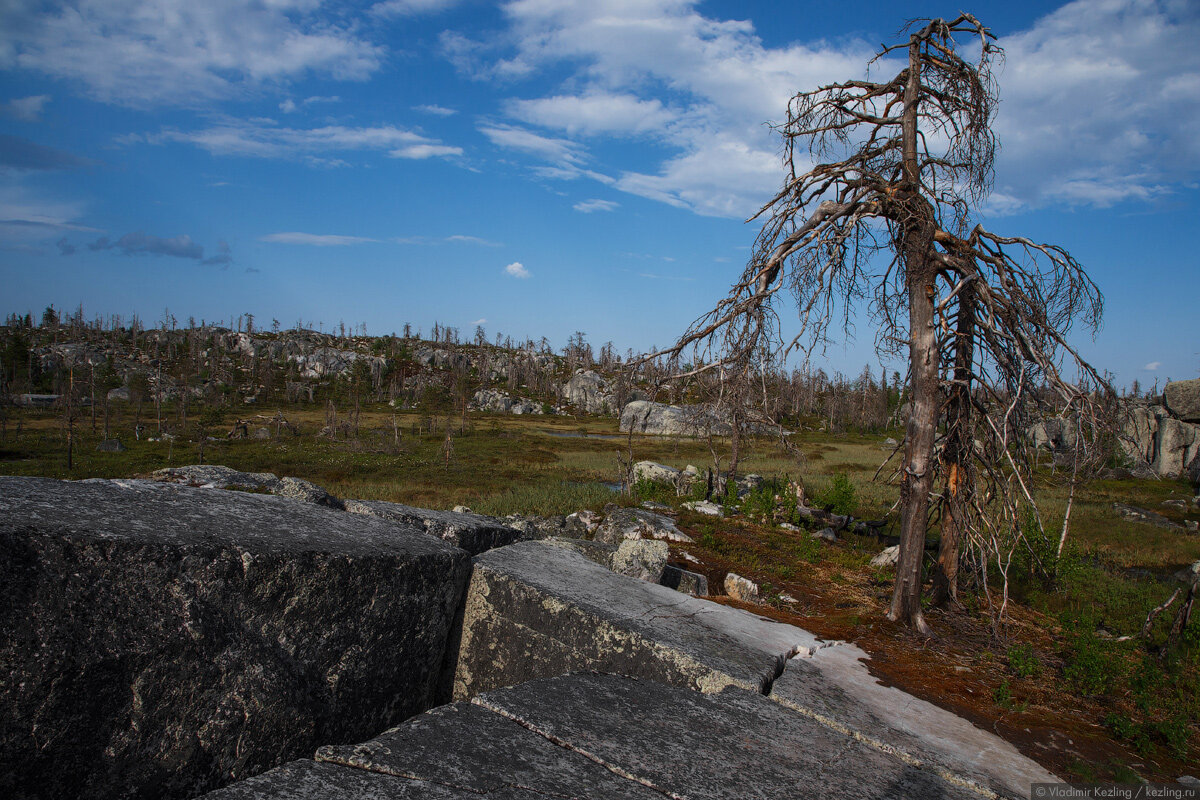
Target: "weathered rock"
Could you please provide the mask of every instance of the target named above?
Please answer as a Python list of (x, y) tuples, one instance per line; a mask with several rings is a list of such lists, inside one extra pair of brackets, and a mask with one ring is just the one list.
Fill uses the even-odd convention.
[(613, 544), (617, 544), (626, 539), (666, 539), (670, 541), (687, 543), (693, 540), (677, 528), (673, 520), (663, 515), (645, 509), (631, 508), (621, 508), (611, 504), (605, 508), (605, 518), (595, 531), (594, 540)]
[(606, 380), (594, 371), (579, 369), (563, 386), (563, 396), (566, 401), (587, 414), (615, 414), (617, 410), (615, 394), (611, 391)]
[(475, 555), (490, 549), (508, 545), (521, 538), (520, 532), (495, 518), (468, 512), (451, 512), (417, 508), (395, 503), (379, 501), (346, 500), (345, 509), (352, 513), (374, 516), (422, 530), (431, 535), (442, 539)]
[(639, 461), (633, 465), (634, 481), (640, 480), (667, 484), (673, 487), (677, 484), (680, 474), (680, 470), (652, 461)]
[(580, 554), (589, 560), (612, 571), (614, 557), (618, 549), (616, 545), (582, 539), (558, 537), (551, 537), (541, 540), (544, 544), (571, 550)]
[(96, 447), (96, 451), (101, 452), (116, 453), (125, 452), (128, 448), (118, 439), (108, 439), (101, 441)]
[[(477, 800), (477, 793), (433, 782), (421, 781), (327, 763), (301, 760), (289, 763), (258, 776), (203, 795), (204, 800)], [(542, 795), (510, 788), (489, 796), (498, 800), (538, 800)]]
[(1156, 459), (1153, 465), (1157, 473), (1163, 476), (1174, 477), (1185, 475), (1193, 458), (1200, 454), (1200, 427), (1168, 417), (1159, 419), (1159, 425), (1156, 443)]
[(268, 440), (272, 438), (271, 430), (267, 427), (258, 427), (253, 431), (252, 438), (256, 440)]
[(832, 527), (827, 527), (813, 532), (810, 534), (812, 538), (821, 540), (831, 544), (837, 542), (838, 538)]
[(756, 583), (744, 577), (731, 572), (727, 574), (724, 580), (724, 586), (726, 594), (737, 600), (748, 603), (757, 603), (760, 598), (760, 588)]
[(772, 684), (770, 697), (783, 705), (796, 710), (837, 731), (841, 731), (876, 750), (898, 753), (905, 761), (946, 778), (955, 783), (1002, 796), (1028, 798), (1031, 782), (1057, 782), (1054, 776), (1016, 750), (1011, 744), (951, 713), (876, 680), (864, 665), (868, 655), (854, 645), (833, 641), (789, 660), (782, 675)]
[(1174, 577), (1178, 580), (1189, 585), (1196, 585), (1200, 584), (1200, 559), (1188, 567), (1182, 569), (1175, 573)]
[(722, 517), (723, 513), (722, 508), (716, 504), (710, 501), (693, 501), (683, 503), (682, 507), (694, 512), (710, 516)]
[(1113, 507), (1121, 517), (1130, 521), (1146, 523), (1159, 527), (1174, 529), (1184, 528), (1180, 524), (1172, 521), (1158, 513), (1130, 505), (1114, 502)]
[(566, 519), (572, 523), (577, 522), (583, 525), (585, 530), (589, 533), (595, 532), (602, 520), (602, 516), (592, 510), (582, 510), (577, 512), (567, 515)]
[(361, 745), (322, 747), (316, 753), (316, 760), (380, 774), (399, 775), (465, 790), (490, 797), (513, 785), (528, 788), (540, 797), (581, 798), (635, 798), (649, 800), (663, 797), (631, 779), (618, 776), (601, 764), (557, 744), (482, 706), (461, 702), (429, 711)]
[(1193, 379), (1184, 381), (1174, 381), (1167, 383), (1164, 392), (1164, 403), (1174, 417), (1185, 422), (1200, 423), (1200, 379)]
[(723, 435), (729, 432), (729, 426), (710, 417), (697, 407), (681, 407), (642, 400), (636, 400), (626, 404), (621, 413), (619, 426), (621, 431), (655, 435), (684, 436), (695, 436), (707, 433), (710, 427), (714, 434)]
[(551, 537), (570, 538), (583, 538), (595, 528), (589, 528), (589, 523), (576, 513), (571, 515), (559, 515), (546, 517), (522, 515), (510, 515), (501, 520), (505, 525), (519, 531), (523, 540), (537, 540)]
[(612, 568), (615, 573), (658, 584), (662, 576), (668, 556), (668, 544), (664, 541), (637, 539), (624, 539), (618, 546), (612, 560)]
[(1165, 406), (1140, 403), (1131, 403), (1126, 407), (1125, 418), (1119, 438), (1124, 455), (1132, 462), (1136, 475), (1139, 467), (1143, 470), (1147, 468), (1155, 474), (1168, 477), (1187, 476), (1190, 466), (1196, 458), (1200, 458), (1200, 426), (1174, 418)]
[(329, 493), (321, 487), (308, 481), (292, 477), (280, 478), (271, 473), (248, 473), (217, 465), (190, 465), (157, 470), (151, 474), (151, 479), (156, 481), (219, 489), (235, 489), (245, 491), (267, 493), (341, 510), (344, 506), (342, 501)]
[(662, 576), (659, 583), (682, 593), (700, 597), (704, 597), (709, 594), (707, 576), (669, 564), (664, 569)]
[(886, 548), (871, 559), (870, 564), (872, 567), (879, 568), (893, 567), (898, 563), (899, 557), (899, 545), (894, 545)]
[(460, 699), (534, 678), (581, 670), (616, 672), (712, 692), (733, 684), (758, 692), (767, 687), (787, 655), (816, 643), (815, 637), (800, 629), (766, 620), (746, 612), (681, 594), (669, 588), (617, 575), (573, 552), (539, 542), (523, 542), (476, 557), (464, 609), (460, 644), (454, 678), (454, 698)]
[(931, 772), (920, 769), (753, 692), (731, 687), (715, 695), (702, 695), (677, 688), (612, 675), (580, 674), (529, 683), (478, 697), (475, 703), (504, 715), (548, 739), (588, 755), (617, 774), (627, 776), (665, 796), (695, 800), (726, 800), (731, 797), (776, 798), (803, 796), (807, 787), (819, 787), (823, 796), (842, 798), (942, 798), (946, 800), (978, 800), (978, 796)]
[(183, 797), (274, 766), (329, 742), (358, 740), (435, 704), (447, 638), (470, 569), (466, 552), (399, 525), (275, 497), (239, 492), (216, 492), (147, 481), (63, 481), (0, 477), (0, 706), (5, 709), (0, 735), (0, 763), (22, 768), (0, 771), (0, 794), (8, 796)]

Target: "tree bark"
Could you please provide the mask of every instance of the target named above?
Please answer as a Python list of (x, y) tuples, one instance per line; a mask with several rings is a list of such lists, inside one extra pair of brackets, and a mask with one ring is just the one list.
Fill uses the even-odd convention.
[(947, 414), (947, 433), (943, 456), (947, 478), (944, 496), (945, 508), (938, 556), (934, 571), (931, 601), (933, 605), (942, 605), (949, 601), (957, 604), (957, 579), (962, 538), (966, 527), (966, 510), (973, 491), (974, 481), (971, 427), (971, 384), (973, 360), (976, 308), (974, 284), (966, 283), (958, 294), (958, 316), (956, 326), (954, 380), (949, 390)]
[(903, 177), (894, 219), (898, 229), (898, 250), (904, 266), (909, 304), (911, 407), (907, 428), (901, 492), (901, 523), (899, 557), (889, 620), (904, 622), (926, 636), (932, 633), (924, 618), (921, 607), (922, 567), (930, 491), (932, 484), (932, 461), (938, 411), (938, 376), (939, 356), (934, 325), (934, 308), (936, 269), (931, 257), (935, 229), (933, 208), (920, 194), (917, 154), (917, 117), (920, 82), (920, 39), (915, 35), (910, 39), (908, 73), (904, 98), (905, 106), (902, 125)]

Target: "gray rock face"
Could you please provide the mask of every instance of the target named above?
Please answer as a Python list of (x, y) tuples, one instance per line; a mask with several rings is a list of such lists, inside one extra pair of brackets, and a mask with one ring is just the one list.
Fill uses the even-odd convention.
[(330, 742), (360, 740), (434, 704), (448, 635), (470, 568), (466, 552), (396, 524), (265, 495), (212, 491), (145, 481), (63, 481), (4, 477), (0, 479), (0, 704), (5, 716), (0, 733), (0, 763), (22, 767), (0, 773), (0, 794), (12, 797), (181, 797), (256, 773)]
[(1200, 454), (1200, 426), (1172, 417), (1168, 409), (1162, 406), (1136, 404), (1128, 407), (1119, 440), (1125, 455), (1137, 465), (1147, 466), (1159, 475), (1169, 477), (1186, 475), (1190, 465)]
[(1173, 416), (1185, 422), (1200, 423), (1200, 379), (1168, 382), (1164, 390), (1164, 403)]
[(899, 557), (899, 545), (894, 545), (886, 548), (871, 559), (870, 564), (872, 567), (879, 568), (893, 567), (898, 563)]
[(179, 467), (160, 469), (151, 474), (151, 478), (156, 481), (208, 488), (237, 490), (266, 493), (341, 510), (344, 508), (343, 502), (319, 486), (308, 481), (292, 477), (280, 478), (271, 473), (248, 473), (217, 465), (191, 465)]
[(757, 692), (769, 685), (789, 655), (815, 645), (815, 637), (800, 629), (766, 620), (743, 611), (686, 596), (669, 588), (617, 575), (575, 553), (538, 542), (524, 542), (477, 556), (466, 599), (453, 690), (456, 700), (535, 678), (591, 669), (636, 676), (709, 692), (734, 684)]
[(1032, 782), (1057, 782), (1056, 778), (1002, 739), (945, 710), (877, 681), (865, 667), (866, 654), (854, 645), (835, 642), (789, 660), (785, 671), (772, 685), (770, 697), (785, 706), (801, 712), (836, 731), (841, 731), (878, 750), (896, 753), (909, 763), (986, 794), (994, 792), (1002, 796), (1029, 797)]
[(578, 370), (563, 386), (563, 396), (566, 401), (587, 414), (615, 414), (617, 410), (615, 394), (611, 391), (605, 379), (593, 370)]
[(692, 542), (691, 538), (679, 530), (671, 518), (645, 509), (633, 508), (621, 508), (611, 504), (605, 510), (605, 517), (596, 530), (594, 536), (594, 540), (611, 544), (619, 544), (626, 539), (665, 539), (678, 542)]
[(495, 518), (473, 513), (460, 513), (417, 508), (395, 503), (380, 501), (347, 500), (344, 504), (347, 511), (381, 518), (418, 529), (448, 542), (474, 555), (496, 547), (506, 546), (521, 538), (520, 532)]
[(518, 415), (527, 414), (543, 414), (544, 410), (541, 403), (525, 398), (513, 398), (506, 393), (495, 389), (481, 389), (475, 393), (471, 401), (474, 408), (485, 411)]
[(659, 584), (668, 556), (668, 544), (664, 541), (626, 539), (619, 544), (612, 560), (612, 571), (622, 575)]
[(608, 569), (613, 569), (613, 560), (618, 548), (614, 545), (581, 539), (558, 537), (550, 537), (540, 541), (549, 546), (558, 547), (576, 552), (593, 562)]
[(748, 603), (757, 603), (760, 597), (759, 586), (754, 582), (735, 573), (727, 573), (724, 582), (724, 588), (727, 595), (737, 600)]
[(727, 424), (708, 419), (698, 408), (690, 407), (686, 408), (642, 400), (637, 400), (627, 404), (621, 412), (619, 426), (621, 431), (655, 435), (684, 436), (703, 435), (711, 427), (714, 434), (722, 435), (728, 433), (729, 428)]
[(501, 520), (505, 525), (519, 531), (523, 540), (537, 540), (551, 537), (568, 538), (583, 538), (590, 532), (588, 522), (579, 514), (547, 516), (510, 515)]
[(668, 564), (664, 569), (660, 584), (686, 594), (701, 597), (709, 595), (707, 576), (687, 570), (680, 567)]

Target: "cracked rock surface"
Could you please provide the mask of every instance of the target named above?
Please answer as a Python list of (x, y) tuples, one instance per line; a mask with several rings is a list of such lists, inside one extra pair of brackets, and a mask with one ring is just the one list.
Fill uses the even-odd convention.
[(713, 696), (621, 676), (586, 673), (539, 680), (428, 712), (362, 745), (320, 749), (315, 762), (297, 762), (207, 796), (207, 800), (254, 800), (279, 797), (323, 798), (453, 797), (649, 800), (665, 798), (696, 800), (819, 796), (867, 798), (979, 799), (978, 795), (773, 702), (759, 694), (731, 687)]
[(871, 676), (862, 660), (868, 657), (858, 646), (837, 642), (790, 659), (782, 675), (772, 683), (770, 699), (807, 715), (836, 730), (848, 733), (871, 747), (899, 755), (907, 761), (982, 792), (1027, 797), (1031, 782), (1053, 783), (1059, 780), (1004, 740), (939, 707), (881, 683)]
[(763, 692), (783, 669), (785, 659), (802, 647), (814, 647), (817, 638), (803, 630), (677, 592), (670, 588), (615, 574), (574, 551), (537, 542), (523, 542), (477, 556), (467, 592), (453, 688), (454, 699), (466, 699), (485, 691), (578, 670), (596, 670), (641, 677), (711, 693), (732, 685)]
[(407, 527), (270, 495), (217, 491), (146, 481), (68, 481), (0, 476), (0, 751), (0, 797), (186, 797), (312, 752), (318, 744), (361, 740), (436, 703), (445, 648), (470, 567), (467, 553)]

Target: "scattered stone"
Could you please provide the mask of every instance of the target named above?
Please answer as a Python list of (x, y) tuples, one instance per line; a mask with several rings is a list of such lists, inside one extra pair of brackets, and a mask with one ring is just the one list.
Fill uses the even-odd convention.
[(360, 740), (440, 702), (441, 669), (452, 623), (471, 569), (467, 553), (406, 527), (268, 495), (213, 491), (149, 481), (68, 481), (4, 477), (0, 479), (0, 578), (6, 608), (0, 618), (1, 707), (0, 762), (22, 768), (1, 778), (7, 797), (188, 797), (306, 754), (322, 743)]
[(96, 450), (100, 452), (117, 453), (124, 452), (128, 449), (119, 439), (108, 439), (102, 441), (96, 446)]
[(760, 598), (758, 585), (750, 580), (731, 572), (726, 575), (724, 582), (725, 593), (734, 599), (748, 603), (758, 603)]
[(674, 510), (670, 506), (659, 502), (646, 500), (640, 504), (642, 508), (661, 514), (670, 513)]
[(682, 507), (693, 512), (710, 516), (723, 517), (723, 510), (720, 506), (710, 501), (690, 501), (682, 504)]
[(1200, 559), (1189, 566), (1176, 572), (1174, 576), (1176, 580), (1189, 585), (1196, 585), (1200, 584)]
[(1185, 527), (1172, 521), (1158, 513), (1130, 505), (1114, 502), (1113, 507), (1121, 517), (1127, 520), (1149, 524), (1159, 527), (1171, 529), (1181, 529)]
[(883, 442), (884, 448), (894, 448), (898, 446), (899, 442), (893, 438), (889, 437)]
[(899, 555), (899, 545), (894, 545), (886, 548), (871, 559), (870, 564), (872, 567), (879, 568), (893, 567), (898, 563)]
[(260, 427), (255, 429), (251, 437), (256, 440), (268, 440), (272, 438), (271, 430), (267, 427)]
[(680, 470), (652, 461), (639, 461), (633, 465), (633, 475), (635, 481), (644, 481), (667, 484), (673, 487), (677, 485), (680, 474)]
[(605, 509), (605, 518), (595, 531), (594, 540), (618, 545), (624, 539), (661, 538), (676, 542), (689, 543), (693, 540), (677, 528), (673, 520), (665, 516), (645, 509), (622, 508), (610, 503)]
[(784, 530), (791, 532), (799, 532), (801, 529), (797, 526), (787, 522), (783, 522), (785, 523), (780, 523), (778, 527)]
[(659, 584), (668, 556), (668, 546), (666, 541), (626, 539), (619, 544), (612, 560), (612, 569), (616, 573), (641, 580)]
[(780, 600), (785, 603), (794, 604), (798, 602), (797, 598), (789, 594), (785, 593), (780, 593)]
[(460, 514), (473, 514), (472, 510), (468, 507), (464, 505), (457, 505), (452, 508), (453, 513)]
[(687, 570), (669, 564), (665, 567), (659, 583), (682, 593), (700, 597), (708, 596), (708, 581), (705, 575)]
[(589, 510), (582, 510), (567, 516), (567, 520), (575, 520), (582, 524), (588, 533), (595, 532), (603, 518), (596, 512)]
[(831, 544), (838, 542), (838, 537), (832, 528), (827, 527), (818, 531), (811, 533), (812, 538), (819, 539)]

